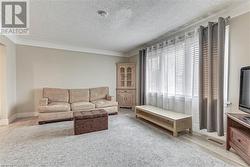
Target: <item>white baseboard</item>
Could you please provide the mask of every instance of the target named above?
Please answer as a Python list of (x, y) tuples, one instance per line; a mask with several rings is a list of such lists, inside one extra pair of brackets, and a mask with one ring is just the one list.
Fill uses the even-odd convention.
[(7, 119), (1, 119), (0, 121), (0, 125), (8, 125), (9, 124), (9, 120)]
[(36, 112), (28, 112), (24, 113), (18, 113), (14, 114), (16, 115), (16, 118), (24, 118), (31, 117), (38, 116), (38, 113)]
[(11, 123), (17, 119), (20, 118), (24, 118), (38, 116), (38, 113), (36, 112), (27, 112), (25, 113), (15, 113), (11, 115), (8, 119), (1, 119), (0, 121), (0, 125), (7, 125)]

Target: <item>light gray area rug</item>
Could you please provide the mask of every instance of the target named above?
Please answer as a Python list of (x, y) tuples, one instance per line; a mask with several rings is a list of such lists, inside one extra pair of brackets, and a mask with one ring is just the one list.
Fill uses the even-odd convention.
[(116, 167), (123, 167), (132, 166), (145, 167), (150, 166), (155, 167), (159, 166), (166, 167), (228, 167), (230, 165), (206, 152), (199, 147), (195, 145), (173, 137), (154, 127), (132, 117), (130, 115), (123, 114), (109, 117), (109, 129), (104, 131), (95, 132), (76, 136), (72, 135), (73, 131), (73, 122), (66, 122), (13, 128), (8, 135), (1, 139), (0, 148), (0, 165), (21, 166), (72, 167), (93, 166)]

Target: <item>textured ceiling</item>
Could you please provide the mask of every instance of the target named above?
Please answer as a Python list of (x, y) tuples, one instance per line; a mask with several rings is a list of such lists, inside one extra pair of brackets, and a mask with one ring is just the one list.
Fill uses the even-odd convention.
[[(169, 31), (200, 17), (206, 16), (224, 8), (235, 4), (242, 0), (69, 0), (31, 0), (30, 7), (31, 7), (30, 16), (30, 35), (24, 36), (18, 36), (16, 40), (45, 42), (60, 45), (106, 50), (121, 52), (126, 52)], [(110, 14), (106, 17), (100, 17), (95, 11), (100, 10), (105, 10)]]

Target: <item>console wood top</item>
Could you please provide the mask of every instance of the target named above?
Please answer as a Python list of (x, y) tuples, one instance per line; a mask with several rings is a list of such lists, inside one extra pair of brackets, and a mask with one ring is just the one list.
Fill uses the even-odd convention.
[(227, 116), (233, 120), (248, 128), (250, 128), (250, 122), (244, 118), (247, 117), (245, 116), (250, 117), (250, 114), (238, 113), (227, 113)]

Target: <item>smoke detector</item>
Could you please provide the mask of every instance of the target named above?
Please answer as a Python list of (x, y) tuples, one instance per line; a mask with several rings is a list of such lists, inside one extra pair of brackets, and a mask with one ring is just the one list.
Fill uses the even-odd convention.
[(103, 10), (99, 10), (98, 9), (97, 14), (103, 17), (106, 17), (108, 14), (109, 13)]

